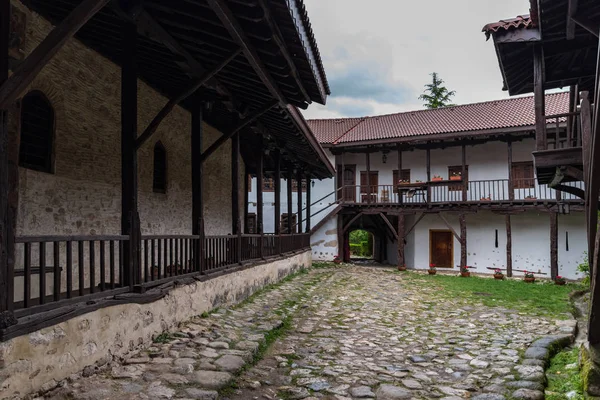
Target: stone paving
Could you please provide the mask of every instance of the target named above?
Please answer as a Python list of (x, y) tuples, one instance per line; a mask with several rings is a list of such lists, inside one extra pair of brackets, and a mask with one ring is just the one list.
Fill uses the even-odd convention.
[[(314, 269), (274, 288), (264, 291), (234, 309), (221, 309), (208, 316), (198, 317), (180, 326), (177, 331), (159, 336), (155, 345), (117, 363), (87, 368), (81, 376), (74, 376), (43, 398), (48, 399), (221, 399), (234, 400), (267, 399), (345, 400), (360, 399), (457, 399), (500, 400), (506, 398), (543, 399), (543, 359), (548, 357), (548, 348), (557, 338), (561, 340), (573, 333), (575, 321), (542, 318), (497, 307), (486, 307), (469, 300), (446, 296), (436, 288), (419, 285), (417, 281), (404, 279), (402, 274), (379, 268), (344, 267), (333, 269)], [(547, 335), (563, 335), (537, 342), (536, 347), (529, 347), (535, 340)], [(275, 342), (265, 353), (265, 340)]]

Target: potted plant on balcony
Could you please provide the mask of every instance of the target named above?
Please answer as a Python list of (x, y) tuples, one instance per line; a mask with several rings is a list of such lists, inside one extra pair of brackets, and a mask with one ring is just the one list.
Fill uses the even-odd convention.
[(472, 268), (468, 266), (462, 266), (461, 265), (460, 270), (461, 277), (470, 277), (470, 273), (469, 268)]
[(342, 260), (338, 255), (336, 255), (333, 260), (334, 263), (337, 264), (341, 264)]
[(525, 197), (525, 199), (532, 200), (537, 199), (537, 197), (532, 195), (529, 195)]
[(404, 263), (403, 265), (399, 265), (398, 267), (398, 271), (406, 271), (407, 269), (406, 265)]
[(432, 177), (432, 181), (443, 181), (443, 180), (442, 176), (438, 175), (435, 175)]
[(504, 279), (504, 275), (502, 271), (503, 270), (497, 269), (494, 270), (494, 274), (493, 275), (494, 279), (498, 280), (502, 280)]
[(428, 274), (431, 275), (436, 275), (437, 269), (435, 264), (431, 264), (429, 265)]
[(561, 276), (557, 276), (555, 279), (555, 284), (558, 285), (564, 285), (566, 284), (566, 280), (565, 278)]
[(523, 280), (527, 283), (534, 283), (535, 281), (535, 277), (533, 272), (527, 271), (526, 270)]
[(453, 172), (451, 176), (450, 175), (450, 180), (453, 181), (458, 181), (462, 180), (461, 172), (460, 172), (456, 171), (458, 172)]
[(409, 185), (412, 183), (408, 180), (399, 180), (398, 183), (398, 185)]
[(484, 201), (491, 201), (491, 195), (488, 195), (488, 197), (483, 197), (479, 200)]

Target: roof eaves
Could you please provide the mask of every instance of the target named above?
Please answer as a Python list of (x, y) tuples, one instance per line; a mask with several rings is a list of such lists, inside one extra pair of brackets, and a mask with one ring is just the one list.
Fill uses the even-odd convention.
[(335, 145), (341, 140), (348, 134), (356, 128), (365, 121), (368, 117), (361, 117), (358, 122), (350, 128), (340, 136), (332, 142), (332, 145)]

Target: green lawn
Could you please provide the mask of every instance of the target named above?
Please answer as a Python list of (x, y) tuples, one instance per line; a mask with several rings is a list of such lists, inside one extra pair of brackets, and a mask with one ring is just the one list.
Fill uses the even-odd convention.
[[(546, 400), (583, 400), (583, 383), (578, 367), (579, 349), (575, 348), (570, 350), (566, 350), (556, 355), (551, 361), (550, 367), (546, 372), (548, 380), (548, 386), (546, 392)], [(566, 393), (570, 393), (568, 398)]]
[(555, 285), (553, 282), (543, 281), (532, 284), (510, 279), (500, 280), (476, 277), (463, 278), (458, 276), (442, 275), (436, 275), (430, 276), (408, 271), (404, 272), (396, 272), (415, 284), (431, 287), (439, 287), (441, 293), (450, 297), (467, 297), (478, 301), (487, 306), (502, 306), (529, 313), (558, 318), (570, 318), (573, 307), (569, 299), (569, 294), (575, 290), (583, 290), (583, 285), (572, 283), (562, 286)]

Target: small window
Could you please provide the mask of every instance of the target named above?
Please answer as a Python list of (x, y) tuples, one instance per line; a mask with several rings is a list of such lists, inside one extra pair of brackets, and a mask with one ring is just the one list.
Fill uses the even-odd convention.
[(461, 191), (466, 184), (468, 190), (468, 166), (465, 166), (465, 174), (466, 175), (462, 176), (462, 165), (460, 166), (448, 166), (448, 179), (451, 180), (453, 176), (460, 177), (460, 183), (452, 184), (448, 185), (448, 190), (453, 191)]
[(154, 148), (154, 168), (153, 187), (153, 191), (157, 193), (166, 193), (167, 187), (167, 156), (166, 151), (164, 147), (161, 142), (157, 142)]
[(399, 178), (398, 175), (398, 170), (394, 170), (393, 173), (393, 177), (394, 187), (396, 190), (399, 182), (400, 181), (410, 183), (411, 181), (411, 170), (409, 169), (403, 169)]
[(19, 155), (19, 164), (23, 167), (35, 170), (49, 173), (53, 173), (53, 158), (54, 138), (55, 116), (53, 108), (46, 96), (41, 91), (31, 91), (22, 99), (21, 124), (21, 133)]
[(533, 166), (533, 162), (514, 162), (511, 166), (512, 171), (513, 187), (516, 189), (525, 189), (534, 188), (535, 184), (534, 171)]
[(275, 190), (275, 182), (273, 178), (264, 178), (263, 181), (263, 192), (274, 192)]

